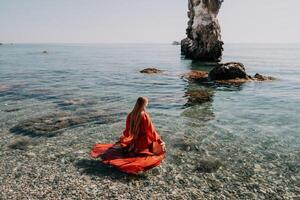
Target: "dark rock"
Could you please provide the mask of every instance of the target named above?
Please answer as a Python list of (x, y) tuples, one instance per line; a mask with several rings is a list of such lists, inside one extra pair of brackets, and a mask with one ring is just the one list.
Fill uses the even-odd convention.
[(183, 55), (187, 58), (196, 60), (215, 61), (220, 61), (222, 55), (223, 47), (223, 43), (221, 40), (221, 31), (217, 16), (223, 0), (188, 0), (188, 10), (189, 8), (188, 15), (189, 19), (188, 23), (188, 27), (186, 30), (187, 37), (181, 41), (181, 51)]
[(161, 73), (164, 71), (154, 68), (147, 68), (142, 70), (141, 69), (140, 73), (153, 74)]
[(48, 53), (48, 51), (44, 51), (41, 53), (46, 54)]
[(176, 41), (174, 41), (173, 40), (172, 45), (180, 45), (180, 42)]
[(209, 102), (211, 102), (213, 99), (213, 94), (209, 92), (206, 90), (191, 90), (193, 91), (188, 91), (186, 92), (184, 97), (187, 97), (188, 101), (186, 104), (188, 106), (190, 106), (204, 103)]
[(111, 124), (120, 121), (120, 116), (126, 115), (123, 113), (119, 113), (109, 114), (98, 112), (79, 112), (74, 114), (66, 114), (62, 113), (58, 114), (54, 114), (38, 118), (28, 120), (21, 123), (10, 129), (11, 132), (16, 134), (27, 135), (33, 137), (43, 136), (46, 137), (51, 137), (55, 136), (60, 133), (63, 129), (75, 127), (80, 125), (84, 125), (84, 124), (93, 122), (99, 124)]
[(231, 63), (227, 63), (217, 66), (210, 71), (209, 74), (209, 78), (212, 80), (222, 80), (239, 79), (248, 79), (248, 75), (246, 73), (244, 65), (242, 63), (230, 62)]
[(0, 45), (3, 45), (3, 43), (0, 43)]
[(201, 160), (199, 162), (199, 166), (198, 164), (197, 171), (198, 171), (202, 173), (213, 173), (218, 171), (218, 170), (222, 165), (222, 164), (219, 160), (211, 158), (207, 158), (209, 159)]

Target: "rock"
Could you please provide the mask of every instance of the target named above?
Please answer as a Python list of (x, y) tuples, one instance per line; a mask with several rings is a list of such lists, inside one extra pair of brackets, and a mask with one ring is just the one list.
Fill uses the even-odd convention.
[(125, 113), (117, 113), (109, 114), (98, 112), (79, 112), (74, 114), (56, 113), (46, 116), (38, 118), (31, 119), (24, 121), (10, 129), (11, 132), (16, 134), (27, 135), (33, 137), (37, 137), (41, 136), (48, 137), (56, 136), (62, 129), (69, 128), (76, 126), (81, 125), (92, 122), (99, 124), (111, 124), (119, 121), (120, 116), (127, 114)]
[(208, 72), (195, 70), (193, 70), (189, 72), (182, 75), (182, 78), (192, 81), (199, 81), (201, 82), (208, 81)]
[(141, 69), (140, 73), (153, 74), (162, 73), (163, 71), (156, 68), (147, 68), (142, 70)]
[(217, 66), (210, 71), (209, 74), (209, 78), (212, 80), (223, 80), (240, 79), (245, 79), (245, 80), (249, 79), (248, 75), (246, 73), (244, 65), (241, 63), (233, 62), (229, 62), (231, 63), (227, 63)]
[(254, 79), (258, 81), (262, 81), (275, 80), (275, 78), (270, 76), (264, 76), (258, 73), (257, 72), (254, 76)]
[(3, 43), (0, 43), (0, 45), (3, 45)]
[(211, 102), (213, 99), (213, 94), (209, 92), (206, 90), (191, 90), (193, 91), (188, 91), (186, 92), (184, 97), (187, 97), (187, 101), (186, 105), (190, 106), (204, 103), (209, 102)]
[(215, 82), (222, 85), (240, 85), (245, 83), (251, 81), (251, 79), (231, 79), (227, 80), (216, 80)]
[(199, 163), (198, 168), (197, 166), (197, 171), (201, 172), (202, 173), (212, 173), (216, 172), (220, 168), (222, 164), (219, 160), (212, 158), (208, 158), (204, 160), (200, 160)]
[(221, 31), (217, 16), (223, 0), (188, 0), (188, 15), (189, 19), (188, 23), (188, 27), (186, 30), (187, 37), (181, 41), (181, 51), (183, 55), (187, 58), (196, 60), (217, 61), (221, 60), (223, 48), (223, 43), (221, 40)]
[(45, 50), (41, 53), (46, 54), (49, 52)]
[(174, 41), (173, 40), (172, 45), (180, 45), (180, 42), (176, 41)]

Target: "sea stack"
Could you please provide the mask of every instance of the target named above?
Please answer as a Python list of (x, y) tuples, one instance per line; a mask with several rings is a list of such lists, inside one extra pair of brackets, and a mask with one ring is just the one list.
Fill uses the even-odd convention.
[(181, 41), (181, 51), (184, 56), (189, 59), (205, 61), (220, 61), (222, 56), (223, 47), (223, 43), (221, 40), (221, 29), (217, 17), (220, 8), (223, 0), (188, 0), (188, 15), (189, 19), (188, 23), (188, 27), (186, 30), (187, 37)]

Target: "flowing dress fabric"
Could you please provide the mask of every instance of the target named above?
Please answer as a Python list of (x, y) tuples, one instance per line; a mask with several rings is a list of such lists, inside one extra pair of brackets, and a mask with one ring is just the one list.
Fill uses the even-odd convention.
[[(161, 145), (162, 141), (155, 129), (148, 114), (144, 113), (139, 127), (139, 135), (135, 138), (131, 137), (129, 132), (130, 126), (130, 113), (127, 117), (126, 122), (126, 127), (122, 135), (117, 143), (113, 144), (95, 144), (92, 149), (90, 154), (92, 158), (96, 158), (101, 157), (104, 164), (109, 164), (123, 172), (133, 174), (143, 171), (145, 171), (159, 165), (164, 158), (165, 154), (162, 149)], [(133, 146), (133, 147), (129, 152), (128, 149)]]

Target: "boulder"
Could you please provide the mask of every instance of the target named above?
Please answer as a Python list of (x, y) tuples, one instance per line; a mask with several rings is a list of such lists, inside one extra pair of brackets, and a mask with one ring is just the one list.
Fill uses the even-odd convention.
[(164, 70), (160, 70), (156, 68), (147, 68), (142, 70), (141, 69), (140, 73), (153, 74), (162, 73), (163, 71)]
[(232, 62), (223, 64), (217, 66), (214, 68), (209, 72), (209, 76), (210, 80), (216, 81), (217, 80), (221, 80), (240, 79), (245, 79), (245, 80), (249, 79), (249, 77), (246, 73), (244, 65), (241, 63), (235, 62)]

